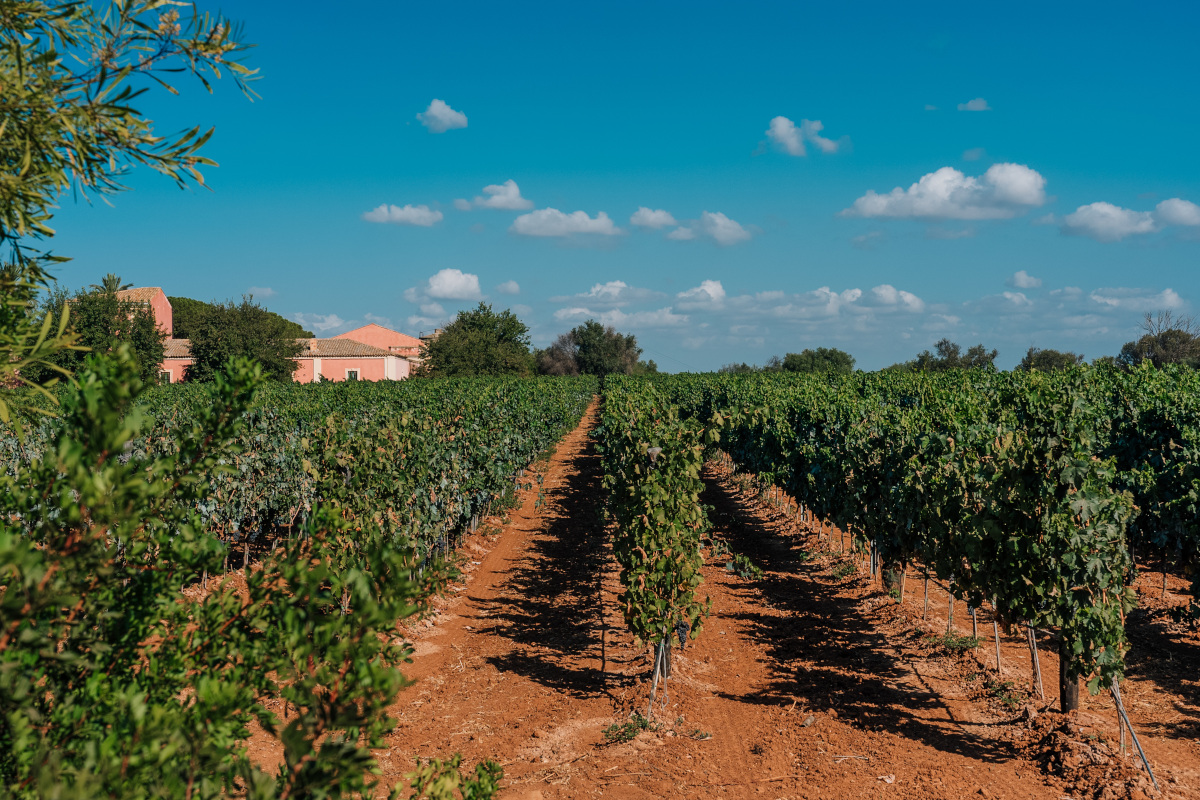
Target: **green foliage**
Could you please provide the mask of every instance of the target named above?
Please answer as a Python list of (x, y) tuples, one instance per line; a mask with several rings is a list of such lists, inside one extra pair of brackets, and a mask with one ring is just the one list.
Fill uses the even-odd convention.
[(973, 636), (960, 635), (952, 631), (948, 631), (942, 634), (926, 636), (925, 641), (932, 645), (942, 648), (953, 653), (959, 653), (978, 648), (981, 643), (981, 638)]
[[(499, 791), (499, 783), (503, 776), (503, 769), (497, 764), (489, 760), (476, 766), (474, 778), (463, 777), (460, 769), (461, 755), (457, 754), (447, 760), (431, 759), (423, 764), (419, 759), (417, 770), (407, 775), (414, 793), (407, 800), (483, 800), (494, 797)], [(399, 787), (389, 796), (394, 800), (399, 799)]]
[(710, 420), (720, 426), (722, 446), (743, 468), (778, 484), (816, 514), (851, 532), (858, 548), (874, 545), (884, 564), (921, 562), (949, 585), (953, 594), (977, 607), (994, 598), (998, 614), (1010, 621), (1058, 628), (1070, 676), (1084, 677), (1093, 693), (1123, 673), (1127, 643), (1123, 620), (1134, 599), (1125, 582), (1131, 567), (1127, 534), (1136, 512), (1139, 535), (1178, 554), (1184, 566), (1196, 565), (1200, 526), (1196, 521), (1200, 482), (1200, 394), (1192, 371), (1140, 369), (1132, 372), (1076, 367), (1047, 373), (967, 371), (861, 374), (834, 380), (781, 375), (678, 376), (654, 382), (666, 405), (675, 405), (684, 420)]
[(459, 377), (512, 375), (527, 376), (532, 374), (534, 366), (529, 344), (528, 327), (509, 310), (495, 313), (490, 305), (481, 302), (476, 309), (459, 313), (455, 320), (427, 345), (419, 374), (429, 377)]
[[(183, 185), (202, 182), (200, 167), (214, 163), (199, 154), (212, 132), (194, 128), (163, 137), (134, 104), (148, 87), (159, 84), (175, 92), (166, 79), (179, 73), (197, 77), (207, 88), (209, 79), (229, 73), (241, 88), (255, 75), (238, 61), (245, 49), (238, 27), (221, 17), (197, 13), (182, 18), (175, 6), (162, 0), (80, 3), (45, 0), (0, 3), (0, 173), (0, 386), (30, 382), (26, 374), (55, 369), (55, 357), (75, 342), (66, 329), (66, 317), (34, 314), (38, 294), (50, 284), (49, 268), (66, 259), (39, 252), (33, 245), (54, 235), (50, 222), (59, 197), (70, 190), (85, 196), (118, 192), (130, 167), (145, 164)], [(11, 420), (10, 406), (28, 396), (0, 398), (0, 422)]]
[(855, 360), (850, 354), (838, 349), (821, 347), (816, 349), (806, 349), (799, 353), (787, 353), (782, 363), (782, 371), (804, 373), (828, 373), (849, 374), (853, 372)]
[(1200, 367), (1200, 330), (1192, 317), (1177, 317), (1168, 310), (1157, 314), (1146, 313), (1142, 327), (1144, 334), (1139, 339), (1125, 344), (1116, 358), (1118, 363), (1126, 367), (1131, 367), (1147, 362), (1159, 368), (1169, 364), (1183, 363), (1194, 368)]
[(614, 723), (608, 726), (603, 732), (604, 739), (606, 744), (617, 744), (632, 741), (643, 731), (654, 729), (654, 724), (649, 719), (634, 711), (630, 720), (623, 723)]
[(638, 346), (634, 335), (622, 335), (611, 326), (605, 327), (591, 318), (581, 325), (559, 336), (549, 348), (538, 352), (536, 357), (539, 373), (550, 375), (569, 375), (584, 374), (602, 376), (613, 374), (652, 374), (657, 372), (657, 365), (652, 361), (646, 362), (638, 361), (642, 351)]
[(759, 579), (763, 574), (762, 570), (755, 565), (750, 559), (741, 554), (734, 553), (730, 555), (730, 560), (726, 563), (725, 570), (732, 572), (745, 579)]
[(296, 365), (295, 359), (303, 350), (303, 345), (294, 335), (295, 324), (267, 310), (247, 296), (239, 304), (231, 301), (211, 305), (209, 309), (194, 325), (189, 332), (191, 356), (194, 362), (187, 368), (186, 379), (203, 382), (212, 380), (229, 360), (236, 357), (250, 358), (262, 365), (263, 373), (266, 378), (277, 381), (291, 381)]
[(927, 350), (918, 355), (914, 362), (910, 362), (911, 369), (918, 371), (932, 371), (936, 372), (959, 369), (994, 369), (994, 361), (998, 354), (996, 350), (988, 350), (981, 344), (971, 346), (964, 354), (959, 345), (944, 338), (935, 344), (936, 355)]
[(81, 368), (88, 353), (112, 353), (122, 344), (127, 345), (131, 356), (138, 366), (139, 378), (146, 383), (155, 383), (163, 359), (165, 334), (157, 327), (153, 311), (148, 305), (120, 300), (111, 286), (121, 286), (118, 276), (110, 275), (105, 278), (107, 286), (81, 290), (70, 296), (63, 289), (48, 292), (39, 311), (43, 319), (55, 319), (68, 315), (69, 331), (73, 333), (76, 348), (62, 349), (52, 357), (47, 365), (36, 365), (24, 371), (24, 377), (37, 383), (43, 383)]
[[(173, 339), (191, 339), (195, 331), (201, 327), (209, 314), (213, 313), (218, 304), (205, 302), (183, 297), (167, 297), (172, 306), (173, 326)], [(281, 335), (292, 338), (314, 338), (313, 333), (305, 329), (300, 325), (277, 314), (263, 309), (267, 318), (281, 330)]]
[(686, 623), (690, 639), (698, 636), (709, 603), (698, 598), (702, 567), (701, 536), (708, 523), (699, 499), (703, 486), (700, 474), (703, 465), (706, 431), (696, 424), (682, 421), (677, 410), (649, 382), (612, 375), (606, 382), (602, 420), (596, 434), (605, 472), (603, 484), (608, 492), (608, 506), (618, 522), (613, 544), (623, 590), (620, 600), (626, 622), (638, 640), (652, 644), (669, 642), (678, 622)]
[(1030, 347), (1017, 368), (1021, 370), (1033, 370), (1048, 371), (1076, 366), (1083, 363), (1084, 356), (1076, 353)]
[[(78, 787), (80, 796), (224, 797), (243, 786), (248, 797), (340, 796), (371, 792), (372, 750), (392, 725), (385, 712), (406, 683), (400, 668), (411, 651), (396, 636), (396, 622), (417, 612), (451, 572), (435, 558), (446, 536), (462, 529), (514, 481), (515, 473), (577, 422), (596, 387), (587, 379), (259, 387), (259, 368), (241, 360), (210, 384), (144, 388), (124, 348), (115, 360), (95, 357), (63, 399), (64, 419), (44, 426), (23, 446), (1, 436), (0, 537), (0, 780), (34, 798), (59, 785)], [(487, 797), (494, 790), (499, 768), (484, 764), (468, 779), (452, 759), (413, 783), (430, 797)], [(220, 570), (230, 545), (250, 537), (272, 544), (244, 574), (244, 589), (225, 581), (195, 595), (201, 577)], [(285, 763), (270, 776), (251, 766), (243, 745), (253, 722), (278, 739)], [(282, 721), (267, 709), (289, 708)]]

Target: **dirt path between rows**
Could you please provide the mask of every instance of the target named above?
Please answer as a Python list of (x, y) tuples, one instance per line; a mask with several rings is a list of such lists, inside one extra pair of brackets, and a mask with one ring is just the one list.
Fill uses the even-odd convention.
[(564, 439), (521, 506), (500, 529), (468, 540), (465, 577), (432, 619), (411, 634), (417, 651), (408, 673), (417, 680), (391, 711), (400, 722), (379, 754), (384, 786), (400, 782), (416, 756), (444, 758), (461, 751), (466, 766), (490, 758), (505, 766), (504, 798), (866, 798), (1043, 798), (1084, 797), (1033, 760), (1020, 735), (1032, 726), (979, 700), (964, 688), (961, 662), (921, 647), (918, 621), (863, 581), (846, 572), (842, 556), (820, 551), (815, 535), (763, 505), (716, 464), (707, 468), (704, 502), (712, 507), (713, 532), (764, 570), (759, 578), (741, 578), (716, 559), (705, 567), (705, 591), (712, 599), (712, 613), (698, 639), (676, 654), (666, 702), (655, 709), (655, 726), (626, 741), (606, 742), (605, 729), (646, 710), (649, 652), (634, 645), (616, 605), (619, 587), (602, 516), (601, 466), (588, 437), (599, 412), (594, 404), (579, 427)]

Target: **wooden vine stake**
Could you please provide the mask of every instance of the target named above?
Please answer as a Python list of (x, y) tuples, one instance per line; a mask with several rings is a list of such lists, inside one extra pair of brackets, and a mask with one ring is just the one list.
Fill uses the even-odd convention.
[(928, 614), (929, 596), (929, 579), (928, 570), (926, 569), (924, 576), (924, 600), (923, 621), (927, 619)]
[(1128, 729), (1134, 744), (1138, 751), (1144, 766), (1152, 781), (1156, 791), (1161, 791), (1147, 757), (1131, 724), (1122, 702), (1117, 679), (1113, 677), (1110, 690), (1115, 702), (1119, 717)]
[(1036, 629), (1031, 625), (1026, 625), (1028, 642), (1031, 654), (1031, 663), (1036, 681), (1036, 686), (1039, 698), (1044, 701), (1045, 697), (1036, 636)]
[(997, 599), (994, 595), (993, 600), (993, 627), (997, 672), (998, 677), (1002, 676), (1002, 671), (999, 636), (998, 619), (998, 613), (996, 605)]

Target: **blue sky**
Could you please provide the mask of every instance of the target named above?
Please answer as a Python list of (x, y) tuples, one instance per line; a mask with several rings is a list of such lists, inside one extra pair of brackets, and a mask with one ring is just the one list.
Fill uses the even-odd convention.
[(215, 124), (207, 190), (180, 191), (148, 171), (131, 176), (132, 191), (91, 205), (64, 198), (53, 249), (75, 259), (57, 273), (71, 287), (96, 281), (105, 273), (199, 299), (229, 299), (251, 291), (268, 307), (328, 336), (372, 320), (415, 335), (483, 300), (519, 313), (539, 346), (591, 316), (633, 334), (662, 368), (702, 370), (821, 346), (846, 348), (868, 370), (909, 358), (941, 338), (998, 348), (1001, 367), (1012, 367), (1030, 346), (1074, 350), (1090, 358), (1117, 352), (1149, 310), (1196, 311), (1200, 248), (1199, 65), (1193, 42), (1200, 12), (1184, 3), (808, 4), (786, 3), (425, 4), (363, 3), (350, 16), (322, 3), (235, 2), (220, 10), (244, 23), (261, 98), (250, 103), (227, 81), (210, 97), (195, 87), (142, 104), (163, 131)]

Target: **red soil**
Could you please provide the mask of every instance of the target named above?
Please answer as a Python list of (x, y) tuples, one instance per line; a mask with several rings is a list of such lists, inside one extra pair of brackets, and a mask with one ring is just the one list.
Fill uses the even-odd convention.
[[(722, 466), (710, 463), (705, 476), (714, 532), (764, 571), (759, 578), (744, 579), (725, 569), (726, 558), (713, 558), (703, 574), (713, 610), (699, 638), (677, 653), (665, 700), (655, 706), (653, 727), (624, 742), (606, 743), (605, 728), (648, 710), (650, 652), (635, 646), (619, 613), (617, 572), (601, 515), (600, 465), (587, 437), (598, 416), (595, 406), (543, 469), (542, 504), (535, 485), (506, 525), (497, 520), (466, 544), (465, 576), (435, 614), (411, 633), (417, 651), (408, 674), (418, 680), (391, 709), (399, 724), (379, 753), (384, 787), (400, 783), (417, 758), (464, 754), (464, 766), (491, 758), (503, 764), (505, 798), (961, 798), (1138, 798), (1153, 791), (1132, 758), (1115, 756), (1116, 722), (1108, 696), (1085, 699), (1086, 712), (1067, 720), (1055, 712), (1057, 663), (1045, 640), (1040, 655), (1048, 700), (1008, 707), (983, 689), (995, 662), (990, 619), (982, 610), (978, 619), (983, 646), (953, 656), (923, 637), (946, 629), (947, 594), (931, 583), (928, 619), (924, 620), (921, 578), (911, 571), (899, 606), (853, 562), (796, 521), (793, 505), (785, 511), (762, 502)], [(1167, 797), (1200, 797), (1200, 711), (1197, 707), (1198, 638), (1160, 610), (1131, 617), (1133, 677), (1123, 687), (1126, 704)], [(1025, 638), (1001, 636), (1004, 676), (1017, 690), (1030, 688), (1030, 657)], [(964, 603), (958, 602), (953, 623), (958, 633), (972, 632)], [(857, 570), (840, 579), (833, 572), (847, 562)]]
[[(1046, 641), (1040, 653), (1048, 701), (1013, 711), (982, 689), (994, 660), (990, 639), (978, 650), (954, 657), (923, 641), (926, 633), (946, 630), (946, 594), (931, 585), (929, 619), (924, 620), (920, 577), (910, 573), (902, 606), (856, 573), (837, 580), (832, 574), (842, 559), (786, 514), (761, 502), (715, 464), (706, 473), (715, 532), (765, 571), (757, 580), (737, 577), (717, 558), (704, 571), (714, 610), (698, 640), (676, 655), (667, 700), (655, 709), (656, 727), (627, 742), (606, 744), (604, 729), (647, 709), (649, 652), (635, 647), (619, 616), (617, 575), (600, 516), (599, 464), (585, 437), (595, 421), (595, 408), (546, 467), (541, 508), (531, 495), (500, 533), (469, 544), (475, 561), (463, 587), (416, 637), (417, 651), (411, 673), (419, 681), (394, 709), (401, 722), (381, 756), (386, 784), (400, 780), (415, 756), (464, 755), (468, 763), (494, 757), (505, 766), (505, 797), (785, 797), (1036, 798), (1137, 796), (1149, 788), (1142, 773), (1098, 740), (1115, 738), (1116, 725), (1107, 696), (1085, 699), (1086, 713), (1069, 722), (1052, 712), (1058, 664)], [(1185, 796), (1199, 786), (1195, 693), (1196, 637), (1162, 615), (1130, 621), (1135, 647), (1167, 653), (1167, 660), (1131, 657), (1136, 673), (1124, 686), (1126, 702), (1162, 784), (1172, 796)], [(1025, 639), (1002, 635), (1003, 679), (1028, 689), (1030, 657)], [(956, 603), (955, 628), (962, 634), (972, 630), (964, 603)], [(990, 618), (980, 612), (981, 634), (990, 630)]]

